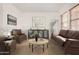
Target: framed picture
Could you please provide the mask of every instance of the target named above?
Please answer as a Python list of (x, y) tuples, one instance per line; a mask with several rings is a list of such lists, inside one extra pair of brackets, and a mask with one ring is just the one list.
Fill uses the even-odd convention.
[(32, 28), (35, 29), (45, 29), (46, 27), (46, 16), (32, 16)]
[(10, 25), (17, 25), (17, 18), (9, 14), (7, 14), (7, 24)]

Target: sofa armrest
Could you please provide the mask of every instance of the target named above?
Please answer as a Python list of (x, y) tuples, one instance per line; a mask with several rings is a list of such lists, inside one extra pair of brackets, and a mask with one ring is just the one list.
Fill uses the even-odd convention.
[(21, 35), (25, 35), (25, 33), (21, 33)]
[(8, 50), (10, 54), (14, 52), (16, 48), (16, 41), (14, 40), (6, 40), (8, 41), (4, 41), (4, 42), (6, 46), (7, 51)]

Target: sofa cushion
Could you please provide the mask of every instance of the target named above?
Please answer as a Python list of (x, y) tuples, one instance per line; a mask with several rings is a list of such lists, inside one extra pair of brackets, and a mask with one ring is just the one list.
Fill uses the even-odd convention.
[(7, 37), (0, 37), (0, 42), (4, 41), (6, 38)]
[(71, 37), (74, 39), (79, 39), (79, 31), (75, 31), (74, 35)]
[(20, 35), (22, 34), (20, 28), (18, 31), (17, 29), (17, 34)]
[(59, 36), (56, 37), (60, 39), (61, 39), (64, 43), (67, 39), (63, 37)]
[(12, 35), (17, 35), (17, 32), (16, 31), (12, 31)]
[(18, 29), (13, 29), (15, 30), (12, 30), (11, 34), (14, 35), (21, 35), (22, 34), (20, 29), (16, 30)]
[(72, 38), (75, 33), (73, 30), (68, 30), (68, 33), (66, 34), (66, 38)]
[(72, 47), (79, 47), (79, 40), (75, 39), (68, 39), (73, 42), (70, 43), (73, 43), (69, 46)]
[(68, 32), (65, 37), (68, 38), (75, 39), (79, 39), (79, 31), (68, 30)]
[(68, 32), (68, 30), (60, 30), (59, 36), (66, 37), (66, 35)]

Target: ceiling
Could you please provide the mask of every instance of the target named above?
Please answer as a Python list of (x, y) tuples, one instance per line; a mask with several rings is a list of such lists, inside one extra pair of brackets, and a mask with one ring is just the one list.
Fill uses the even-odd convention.
[[(64, 5), (68, 5), (70, 3), (13, 3), (14, 7), (15, 6), (19, 9), (24, 12), (58, 12)], [(72, 4), (71, 2), (70, 4)]]

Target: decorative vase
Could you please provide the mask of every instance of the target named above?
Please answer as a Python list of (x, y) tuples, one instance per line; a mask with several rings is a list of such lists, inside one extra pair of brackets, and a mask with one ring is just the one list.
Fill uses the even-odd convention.
[(38, 35), (36, 33), (35, 38), (36, 43), (38, 40)]
[(37, 36), (35, 39), (36, 43), (38, 40)]

